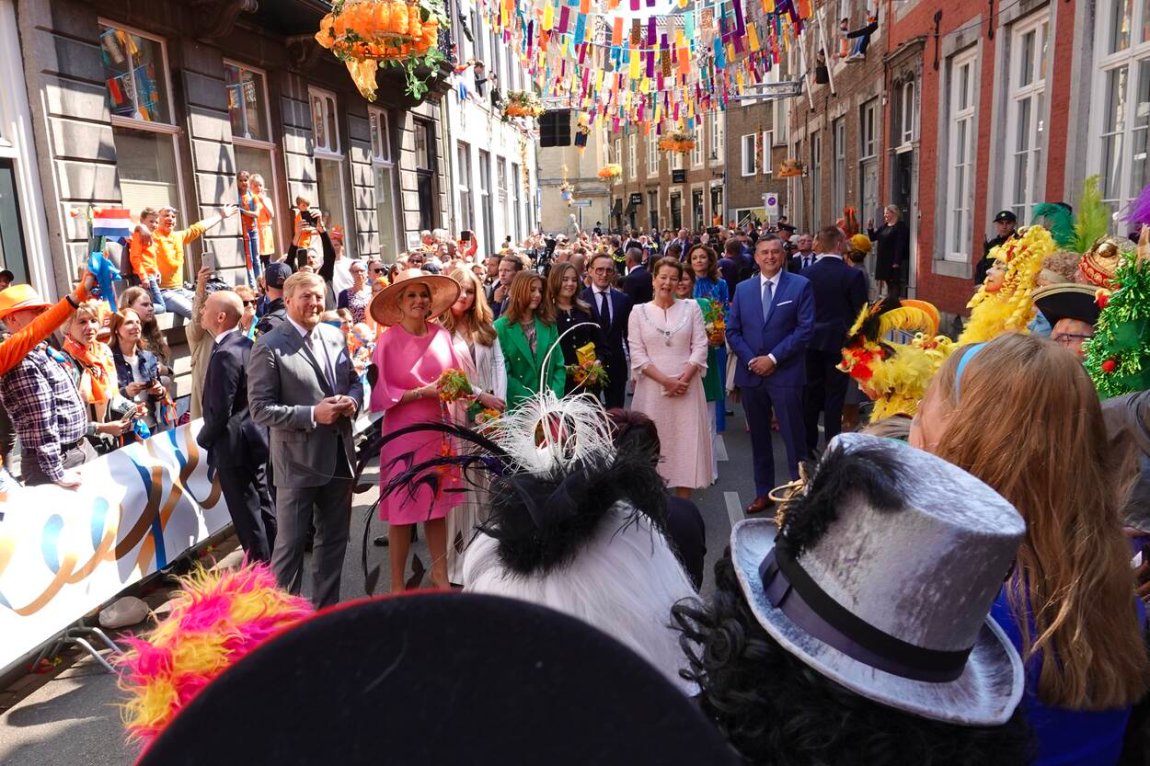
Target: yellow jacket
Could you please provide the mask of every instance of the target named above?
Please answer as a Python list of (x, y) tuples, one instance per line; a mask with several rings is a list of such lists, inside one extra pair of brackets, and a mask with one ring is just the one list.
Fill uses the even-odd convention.
[(152, 233), (152, 243), (147, 250), (147, 254), (155, 264), (160, 276), (160, 288), (172, 289), (182, 287), (184, 252), (186, 244), (200, 237), (206, 229), (205, 221), (200, 221), (183, 230), (173, 231), (166, 235), (156, 231)]

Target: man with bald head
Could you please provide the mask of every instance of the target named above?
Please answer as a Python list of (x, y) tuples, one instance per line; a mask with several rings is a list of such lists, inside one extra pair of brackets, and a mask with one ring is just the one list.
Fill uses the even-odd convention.
[(219, 477), (222, 491), (240, 542), (250, 561), (270, 562), (277, 526), (266, 482), (266, 464), (268, 460), (268, 440), (266, 430), (254, 422), (249, 414), (246, 368), (253, 344), (238, 327), (244, 311), (242, 300), (235, 291), (225, 290), (210, 294), (203, 304), (201, 324), (215, 339), (205, 378), (202, 406), (203, 425), (197, 436), (197, 443), (206, 450), (208, 463)]

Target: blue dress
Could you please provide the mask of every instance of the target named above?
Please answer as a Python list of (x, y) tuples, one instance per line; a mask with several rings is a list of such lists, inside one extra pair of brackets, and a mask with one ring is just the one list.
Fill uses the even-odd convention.
[[(730, 297), (728, 282), (720, 277), (717, 281), (707, 277), (696, 279), (693, 298), (703, 298), (721, 306), (725, 317), (729, 317)], [(725, 431), (725, 416), (726, 406), (725, 395), (727, 356), (727, 350), (725, 345), (710, 350), (713, 356), (709, 356), (708, 365), (713, 363), (718, 372), (722, 388), (719, 398), (715, 402), (715, 412), (716, 432), (721, 433)]]
[[(1111, 766), (1117, 763), (1122, 751), (1123, 740), (1131, 711), (1130, 706), (1104, 711), (1079, 711), (1049, 706), (1038, 699), (1037, 692), (1041, 655), (1037, 653), (1026, 665), (1026, 687), (1020, 704), (1035, 737), (1038, 754), (1033, 766)], [(1016, 649), (1022, 655), (1022, 636), (1009, 605), (1007, 590), (1004, 586), (989, 613), (1004, 631)], [(1134, 598), (1140, 626), (1145, 623), (1145, 611), (1140, 599)]]

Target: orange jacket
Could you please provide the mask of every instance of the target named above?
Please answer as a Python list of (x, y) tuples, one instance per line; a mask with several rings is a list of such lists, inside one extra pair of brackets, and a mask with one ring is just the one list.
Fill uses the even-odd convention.
[(152, 275), (159, 276), (159, 271), (156, 263), (154, 249), (143, 246), (139, 231), (134, 231), (129, 242), (129, 257), (134, 273), (142, 279)]
[[(75, 309), (66, 298), (61, 300), (27, 326), (14, 334), (7, 340), (0, 344), (0, 375), (6, 374), (23, 360), (30, 350), (44, 340), (63, 323), (68, 320)], [(78, 302), (88, 300), (88, 293), (84, 285), (79, 285), (71, 296)]]

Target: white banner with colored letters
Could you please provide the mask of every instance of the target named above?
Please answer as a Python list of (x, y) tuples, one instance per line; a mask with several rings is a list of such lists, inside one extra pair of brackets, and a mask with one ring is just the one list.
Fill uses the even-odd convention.
[(144, 577), (159, 570), (231, 523), (218, 483), (209, 478), (205, 453), (194, 440), (202, 422), (196, 421), (115, 451), (81, 467), (82, 486), (70, 491), (54, 485), (9, 489), (6, 498), (0, 493), (0, 670), (9, 666), (94, 609)]

